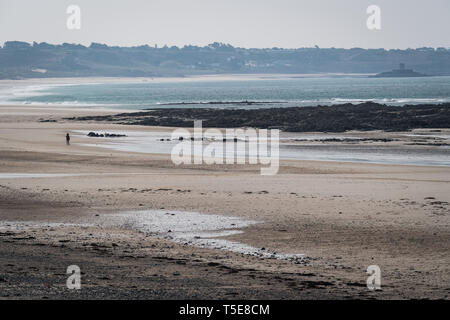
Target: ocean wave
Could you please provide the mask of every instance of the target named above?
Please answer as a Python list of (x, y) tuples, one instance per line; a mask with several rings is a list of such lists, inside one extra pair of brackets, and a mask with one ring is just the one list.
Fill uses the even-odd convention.
[(2, 104), (14, 102), (18, 100), (23, 99), (29, 97), (42, 96), (51, 94), (51, 92), (44, 92), (53, 88), (53, 86), (49, 85), (31, 85), (29, 86), (18, 86), (2, 89), (0, 91), (0, 103)]
[(200, 105), (260, 105), (283, 104), (295, 105), (298, 104), (315, 106), (314, 105), (340, 104), (345, 103), (357, 103), (374, 102), (382, 104), (403, 104), (412, 103), (410, 104), (419, 103), (443, 103), (450, 102), (450, 98), (369, 98), (365, 99), (359, 98), (331, 98), (327, 99), (308, 99), (286, 100), (262, 101), (255, 100), (231, 101), (190, 101), (168, 102), (158, 102), (145, 104), (145, 105), (152, 104), (159, 106), (177, 106)]
[(351, 98), (333, 98), (328, 101), (335, 103), (355, 103), (374, 102), (383, 104), (395, 103), (399, 104), (404, 103), (441, 103), (450, 102), (450, 98), (373, 98), (369, 99)]
[[(25, 85), (0, 88), (0, 104), (10, 104), (15, 102), (24, 103), (31, 102), (24, 99), (29, 98), (36, 97), (53, 95), (55, 93), (51, 90), (61, 87), (67, 87), (85, 85), (91, 85), (102, 84), (93, 82), (91, 83), (69, 83), (41, 84)], [(52, 104), (56, 104), (61, 102), (50, 103), (52, 102), (43, 102), (43, 104), (47, 103)]]
[(249, 105), (256, 104), (254, 105), (269, 104), (281, 104), (289, 102), (287, 101), (267, 101), (249, 100), (231, 101), (226, 100), (222, 101), (192, 101), (170, 102), (158, 102), (155, 104), (163, 106), (189, 105)]
[[(134, 105), (128, 104), (121, 104), (103, 103), (99, 103), (81, 102), (74, 100), (76, 101), (68, 101), (50, 102), (46, 102), (24, 101), (19, 101), (19, 103), (23, 105), (38, 106), (65, 106), (69, 107), (73, 106), (80, 107), (87, 107), (85, 108), (92, 107), (106, 108), (113, 107), (130, 107)], [(6, 102), (0, 102), (0, 105), (10, 104), (14, 101), (8, 101)]]

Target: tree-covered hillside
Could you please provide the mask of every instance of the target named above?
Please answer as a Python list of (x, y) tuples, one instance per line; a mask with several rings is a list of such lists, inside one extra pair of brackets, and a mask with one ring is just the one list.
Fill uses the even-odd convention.
[(87, 47), (82, 45), (72, 44), (53, 45), (45, 43), (30, 43), (15, 41), (8, 41), (0, 49), (0, 78), (9, 79), (36, 77), (118, 76), (183, 76), (199, 74), (234, 73), (374, 73), (390, 70), (397, 67), (400, 62), (419, 72), (431, 75), (450, 75), (450, 50), (446, 48), (424, 48), (401, 50), (369, 49), (355, 48), (349, 49), (327, 48), (312, 48), (284, 49), (280, 48), (256, 49), (239, 48), (219, 43), (214, 43), (204, 47), (193, 46), (157, 48), (145, 45), (134, 47), (117, 47), (94, 43)]

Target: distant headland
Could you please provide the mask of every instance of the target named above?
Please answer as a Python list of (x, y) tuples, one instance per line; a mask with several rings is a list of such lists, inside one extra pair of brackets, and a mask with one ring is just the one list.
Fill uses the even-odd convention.
[(399, 69), (394, 69), (391, 71), (379, 73), (370, 77), (378, 77), (376, 78), (383, 77), (425, 77), (430, 76), (425, 74), (424, 74), (413, 71), (413, 69), (406, 69), (404, 63), (400, 63), (399, 65)]
[[(43, 42), (36, 42), (6, 41), (0, 49), (0, 79), (50, 78), (55, 77), (182, 77), (196, 75), (227, 74), (322, 74), (327, 73), (356, 74), (374, 74), (383, 70), (389, 70), (401, 60), (410, 67), (431, 75), (450, 76), (450, 49), (442, 47), (436, 48), (427, 47), (402, 50), (398, 49), (328, 48), (311, 47), (307, 48), (243, 48), (216, 42), (202, 47), (192, 45), (163, 47), (144, 45), (129, 47), (110, 46), (94, 42), (89, 46), (66, 43), (56, 45)], [(390, 76), (413, 76), (415, 73), (395, 72)]]

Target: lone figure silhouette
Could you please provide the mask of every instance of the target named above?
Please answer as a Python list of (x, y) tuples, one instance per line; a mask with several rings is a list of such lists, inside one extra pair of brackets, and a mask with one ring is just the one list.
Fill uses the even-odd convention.
[(66, 144), (69, 145), (70, 145), (70, 136), (68, 132), (66, 135)]

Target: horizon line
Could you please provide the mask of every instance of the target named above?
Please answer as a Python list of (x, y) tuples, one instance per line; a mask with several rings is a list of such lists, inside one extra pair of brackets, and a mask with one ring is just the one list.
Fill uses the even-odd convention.
[(215, 44), (231, 47), (237, 49), (244, 49), (249, 50), (253, 49), (262, 50), (271, 50), (276, 49), (287, 50), (310, 49), (326, 49), (349, 50), (353, 49), (374, 50), (384, 50), (388, 51), (393, 50), (402, 50), (435, 49), (443, 49), (450, 50), (450, 47), (440, 46), (434, 47), (430, 46), (414, 47), (416, 48), (409, 47), (404, 49), (396, 48), (386, 48), (382, 47), (376, 48), (352, 47), (321, 47), (317, 45), (309, 47), (310, 46), (298, 47), (247, 47), (235, 46), (229, 43), (219, 42), (218, 41), (210, 43), (206, 45), (190, 44), (184, 44), (183, 46), (163, 44), (165, 45), (145, 43), (147, 44), (125, 45), (114, 45), (98, 42), (90, 42), (89, 46), (81, 43), (72, 43), (68, 42), (56, 43), (52, 43), (44, 41), (40, 42), (34, 41), (30, 42), (21, 40), (6, 40), (0, 43), (0, 47), (4, 49), (6, 42), (17, 42), (26, 43), (31, 46), (35, 44), (46, 44), (56, 46), (71, 45), (89, 48), (93, 45), (100, 45), (112, 48), (116, 47), (123, 48), (130, 48), (147, 47), (156, 49), (171, 48), (175, 47), (179, 49), (187, 47), (192, 47), (205, 48)]

